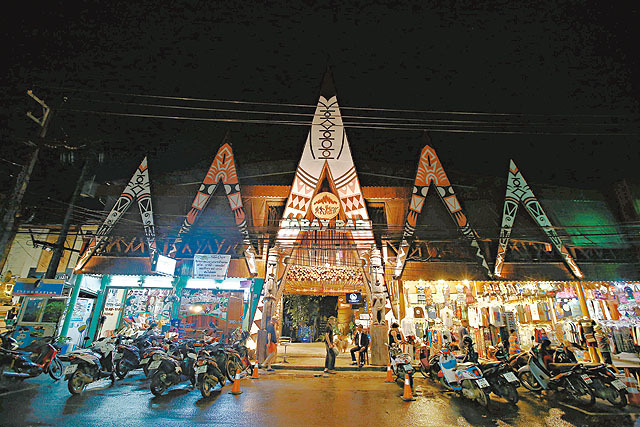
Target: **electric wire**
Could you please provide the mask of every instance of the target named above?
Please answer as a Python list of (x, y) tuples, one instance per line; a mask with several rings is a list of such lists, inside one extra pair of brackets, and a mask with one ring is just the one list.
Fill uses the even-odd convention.
[[(247, 105), (272, 106), (303, 108), (316, 108), (317, 104), (307, 104), (272, 102), (265, 102), (206, 98), (184, 97), (136, 93), (65, 87), (41, 86), (41, 87), (64, 92), (71, 92), (96, 93), (115, 96), (122, 96), (142, 98), (185, 101), (192, 102), (202, 102)], [(375, 111), (433, 114), (466, 115), (479, 116), (515, 116), (520, 117), (524, 116), (541, 117), (608, 117), (612, 118), (627, 117), (638, 117), (638, 114), (627, 114), (623, 115), (615, 114), (553, 114), (531, 113), (486, 112), (477, 111), (433, 110), (382, 108), (341, 106), (340, 108), (344, 110)]]
[[(636, 132), (565, 132), (561, 131), (555, 132), (516, 130), (487, 130), (444, 128), (431, 127), (411, 128), (399, 126), (388, 126), (384, 124), (363, 124), (343, 122), (343, 125), (335, 125), (335, 127), (343, 127), (359, 129), (371, 129), (405, 131), (421, 131), (451, 133), (482, 134), (530, 135), (585, 136), (636, 136), (640, 135), (640, 131)], [(201, 117), (151, 114), (143, 113), (129, 113), (69, 108), (58, 110), (61, 111), (111, 116), (143, 118), (164, 119), (184, 121), (216, 122), (229, 123), (259, 124), (274, 125), (299, 126), (310, 126), (310, 122), (302, 121), (270, 120)]]

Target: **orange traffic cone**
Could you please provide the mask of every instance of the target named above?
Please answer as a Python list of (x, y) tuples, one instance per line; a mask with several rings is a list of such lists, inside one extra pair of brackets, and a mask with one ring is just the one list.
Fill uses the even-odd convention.
[(236, 372), (236, 374), (232, 388), (230, 394), (237, 395), (241, 394), (242, 392), (240, 388), (240, 372), (239, 368)]
[(386, 373), (386, 378), (385, 382), (387, 383), (391, 383), (395, 382), (393, 378), (393, 373), (390, 365), (388, 365)]
[(405, 374), (404, 388), (404, 392), (402, 398), (403, 401), (413, 401), (417, 399), (413, 398), (410, 384), (409, 375)]
[(253, 379), (259, 379), (259, 373), (258, 364), (257, 362), (254, 366), (252, 374), (250, 378)]

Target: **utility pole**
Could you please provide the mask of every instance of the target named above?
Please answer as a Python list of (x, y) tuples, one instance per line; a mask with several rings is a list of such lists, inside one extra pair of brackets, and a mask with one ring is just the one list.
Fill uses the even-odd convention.
[[(13, 193), (6, 206), (4, 214), (2, 218), (2, 227), (0, 230), (0, 270), (4, 268), (11, 245), (15, 237), (17, 230), (16, 218), (20, 211), (23, 198), (29, 183), (30, 178), (38, 158), (40, 146), (30, 141), (29, 144), (35, 148), (28, 163), (24, 166), (17, 178)], [(46, 103), (35, 96), (31, 90), (28, 90), (26, 94), (36, 101), (42, 107), (42, 113), (41, 117), (35, 117), (31, 111), (27, 112), (27, 116), (39, 125), (38, 137), (41, 139), (45, 138), (50, 121), (53, 113)]]
[(58, 238), (56, 243), (44, 278), (51, 279), (55, 278), (60, 261), (64, 252), (67, 235), (70, 227), (72, 214), (76, 203), (84, 182), (89, 167), (90, 159), (90, 155), (85, 160), (70, 202), (68, 206)]

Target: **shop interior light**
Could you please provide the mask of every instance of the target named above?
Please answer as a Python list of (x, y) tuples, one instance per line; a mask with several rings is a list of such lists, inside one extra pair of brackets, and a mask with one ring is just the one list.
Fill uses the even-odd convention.
[(470, 283), (468, 279), (465, 279), (462, 281), (465, 286), (469, 285), (469, 283)]

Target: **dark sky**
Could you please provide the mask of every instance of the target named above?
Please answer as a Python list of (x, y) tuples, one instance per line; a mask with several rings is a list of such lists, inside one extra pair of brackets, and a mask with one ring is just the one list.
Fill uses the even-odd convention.
[[(187, 1), (85, 2), (74, 8), (61, 1), (38, 6), (28, 3), (5, 17), (4, 58), (10, 59), (3, 85), (3, 121), (1, 158), (24, 164), (27, 150), (19, 141), (34, 134), (36, 128), (23, 114), (33, 106), (23, 93), (29, 87), (57, 108), (48, 137), (51, 143), (83, 144), (94, 140), (107, 155), (107, 161), (97, 172), (99, 180), (128, 178), (143, 155), (149, 154), (152, 175), (208, 165), (226, 130), (230, 131), (238, 164), (299, 158), (309, 128), (305, 126), (208, 122), (107, 116), (67, 110), (86, 110), (217, 118), (281, 120), (282, 116), (273, 115), (166, 109), (122, 104), (128, 102), (283, 112), (310, 113), (309, 108), (242, 104), (198, 103), (114, 95), (107, 92), (310, 105), (317, 103), (320, 81), (327, 66), (332, 67), (341, 106), (408, 110), (507, 113), (512, 115), (471, 115), (351, 110), (343, 109), (343, 115), (392, 117), (403, 129), (347, 129), (356, 166), (367, 161), (384, 162), (402, 176), (413, 176), (422, 142), (420, 129), (427, 128), (447, 171), (505, 177), (509, 158), (514, 158), (530, 182), (604, 188), (620, 177), (636, 178), (640, 155), (637, 147), (640, 80), (637, 47), (639, 14), (634, 2), (534, 2), (388, 2), (270, 2), (269, 6), (237, 1)], [(51, 193), (63, 198), (80, 166), (62, 166), (57, 159), (60, 150), (45, 149), (30, 192), (40, 195)], [(442, 128), (475, 131), (466, 133), (442, 132)], [(303, 115), (285, 119), (308, 120)], [(2, 168), (16, 169), (3, 161)], [(490, 133), (497, 130), (516, 133)]]

